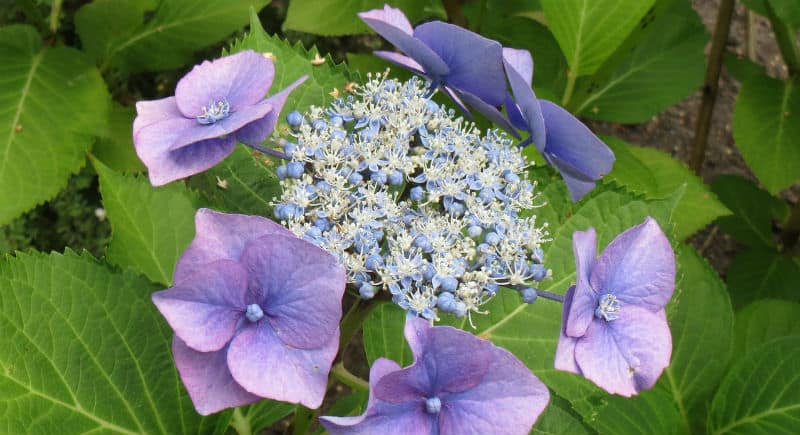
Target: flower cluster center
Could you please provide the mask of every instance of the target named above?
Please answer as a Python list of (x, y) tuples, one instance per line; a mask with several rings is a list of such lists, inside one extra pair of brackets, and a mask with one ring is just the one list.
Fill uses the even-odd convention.
[(598, 306), (595, 311), (595, 316), (598, 318), (602, 318), (608, 322), (618, 319), (621, 305), (614, 294), (605, 294), (601, 296)]
[(208, 105), (202, 108), (202, 114), (196, 117), (197, 122), (204, 125), (212, 124), (229, 116), (230, 105), (227, 100), (223, 99), (218, 101), (210, 101)]

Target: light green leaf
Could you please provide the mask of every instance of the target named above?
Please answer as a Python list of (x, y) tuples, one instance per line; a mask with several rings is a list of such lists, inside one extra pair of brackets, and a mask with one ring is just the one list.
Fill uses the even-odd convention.
[(235, 149), (233, 153), (219, 164), (189, 180), (190, 186), (198, 188), (217, 210), (238, 213), (271, 216), (272, 212), (271, 203), (274, 197), (280, 196), (281, 188), (274, 169), (280, 162), (259, 153), (253, 153), (250, 149), (240, 146)]
[(573, 112), (592, 119), (628, 123), (639, 123), (644, 122), (692, 93), (702, 85), (705, 68), (704, 48), (708, 38), (703, 24), (688, 1), (674, 1), (670, 8), (648, 16), (644, 27), (635, 44), (624, 52), (624, 56), (614, 56), (590, 78), (577, 85), (578, 89), (570, 107)]
[(123, 175), (115, 172), (95, 159), (94, 165), (99, 175), (101, 192), (105, 209), (112, 228), (112, 235), (107, 254), (110, 261), (122, 267), (130, 267), (144, 274), (153, 281), (170, 286), (175, 265), (179, 257), (194, 236), (194, 216), (197, 209), (197, 199), (179, 182), (156, 188), (150, 185), (145, 177)]
[(43, 48), (39, 36), (32, 26), (12, 25), (0, 29), (0, 136), (0, 225), (7, 223), (23, 212), (52, 197), (65, 186), (70, 175), (75, 173), (85, 164), (85, 154), (91, 146), (93, 136), (105, 130), (110, 99), (100, 74), (81, 52), (67, 47)]
[(800, 259), (789, 257), (768, 249), (750, 249), (737, 254), (731, 263), (727, 276), (727, 280), (734, 308), (740, 308), (757, 299), (770, 298), (782, 299), (796, 302), (800, 301)]
[(391, 359), (403, 366), (410, 365), (414, 360), (403, 334), (406, 312), (394, 304), (385, 303), (378, 306), (372, 310), (363, 325), (363, 335), (364, 347), (368, 362), (371, 366), (376, 359), (383, 357)]
[(359, 75), (350, 73), (344, 64), (335, 64), (328, 54), (322, 58), (326, 62), (315, 66), (311, 62), (319, 53), (315, 46), (308, 50), (299, 42), (293, 45), (277, 36), (271, 36), (266, 33), (254, 11), (251, 11), (250, 31), (247, 35), (233, 44), (230, 48), (229, 53), (250, 49), (263, 53), (271, 53), (275, 60), (275, 77), (270, 93), (274, 93), (284, 88), (304, 75), (309, 75), (308, 79), (290, 94), (282, 112), (284, 114), (294, 110), (304, 111), (313, 105), (321, 107), (333, 102), (333, 98), (330, 94), (335, 89), (344, 94), (344, 87), (350, 82), (359, 82)]
[(733, 119), (733, 133), (736, 144), (749, 167), (770, 193), (775, 194), (788, 187), (800, 179), (800, 148), (797, 144), (797, 139), (800, 135), (800, 85), (791, 80), (785, 82), (771, 78), (765, 75), (747, 77), (743, 82), (736, 102)]
[(146, 169), (135, 152), (132, 136), (132, 126), (136, 111), (131, 107), (126, 107), (114, 102), (110, 109), (108, 131), (96, 141), (92, 149), (92, 153), (96, 158), (116, 171), (126, 173), (135, 173), (142, 172)]
[(615, 395), (608, 395), (601, 400), (602, 408), (597, 410), (587, 417), (587, 424), (595, 429), (601, 434), (628, 435), (651, 434), (668, 435), (677, 434), (681, 430), (680, 421), (680, 416), (669, 394), (658, 389), (645, 391), (636, 397), (627, 398)]
[(589, 435), (592, 433), (582, 422), (581, 418), (572, 412), (569, 403), (557, 396), (551, 394), (551, 400), (547, 407), (540, 416), (533, 428), (530, 435), (559, 435), (563, 434), (576, 435)]
[[(292, 0), (289, 4), (286, 19), (283, 25), (283, 30), (292, 30), (327, 36), (335, 36), (367, 33), (371, 30), (358, 18), (357, 13), (375, 9), (382, 9), (386, 2), (382, 0), (357, 0), (335, 1), (299, 0)], [(435, 10), (432, 6), (439, 1), (434, 0), (394, 0), (391, 6), (402, 10), (412, 23), (431, 16)]]
[[(265, 399), (254, 404), (243, 407), (240, 412), (241, 417), (233, 415), (234, 425), (244, 425), (249, 428), (252, 433), (256, 434), (271, 426), (294, 412), (297, 406), (293, 404)], [(242, 421), (236, 421), (240, 417)]]
[[(719, 201), (706, 184), (689, 169), (685, 164), (658, 150), (630, 145), (619, 139), (604, 136), (604, 140), (620, 158), (616, 161), (608, 179), (614, 180), (632, 190), (656, 198), (666, 196), (682, 185), (686, 184), (686, 192), (679, 202), (674, 215), (675, 235), (681, 241), (721, 216), (730, 214), (729, 210)], [(649, 172), (649, 178), (644, 172)]]
[(0, 406), (3, 410), (0, 432), (11, 434), (166, 434), (224, 433), (229, 416), (227, 412), (204, 418), (197, 414), (180, 381), (170, 353), (172, 331), (157, 312), (149, 298), (154, 286), (143, 278), (130, 272), (113, 272), (86, 253), (80, 256), (68, 250), (65, 254), (17, 253), (15, 258), (7, 257), (0, 264), (0, 327), (4, 331), (0, 339)]
[(755, 348), (771, 339), (788, 336), (795, 336), (800, 335), (800, 304), (781, 300), (766, 299), (755, 301), (736, 313), (734, 332), (734, 355), (745, 355)]
[(540, 0), (549, 27), (561, 47), (573, 75), (578, 76), (594, 73), (607, 58), (612, 54), (645, 15), (648, 10), (653, 4), (655, 0), (639, 0), (634, 2), (623, 0)]
[(711, 397), (728, 364), (731, 353), (733, 326), (733, 312), (726, 288), (712, 267), (689, 245), (681, 245), (677, 251), (678, 269), (678, 282), (675, 294), (666, 308), (673, 341), (673, 351), (671, 361), (656, 387), (665, 391), (672, 396), (684, 429), (695, 428), (704, 421), (704, 405)]
[[(252, 8), (259, 10), (267, 4), (269, 0), (147, 0), (143, 2), (135, 0), (96, 0), (82, 7), (76, 14), (76, 29), (87, 50), (103, 65), (102, 70), (112, 65), (125, 73), (145, 71), (159, 71), (179, 68), (190, 62), (195, 51), (219, 42), (246, 24), (248, 11)], [(146, 15), (152, 13), (152, 17), (146, 20)]]
[(733, 366), (724, 379), (712, 403), (709, 418), (709, 432), (715, 435), (728, 434), (769, 434), (773, 435), (786, 434), (796, 434), (800, 417), (800, 337), (795, 336), (772, 340), (756, 348)]
[(723, 230), (741, 242), (754, 247), (770, 247), (775, 246), (772, 224), (772, 220), (781, 221), (789, 215), (789, 206), (783, 201), (774, 197), (748, 180), (741, 177), (730, 175), (724, 175), (715, 179), (712, 185), (712, 189), (727, 208), (732, 211), (734, 215), (719, 217), (718, 224)]

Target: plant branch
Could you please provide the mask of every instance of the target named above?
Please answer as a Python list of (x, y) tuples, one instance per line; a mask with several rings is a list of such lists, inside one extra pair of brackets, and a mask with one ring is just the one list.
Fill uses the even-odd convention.
[(467, 27), (467, 22), (466, 18), (463, 13), (463, 6), (464, 0), (443, 0), (443, 5), (447, 14), (448, 20), (452, 23), (465, 28)]
[(59, 25), (59, 19), (63, 0), (52, 0), (50, 16), (49, 17), (49, 28), (50, 32), (54, 34), (57, 32)]
[(354, 390), (363, 391), (369, 391), (369, 386), (368, 382), (348, 371), (341, 361), (332, 367), (331, 373), (337, 380)]
[(714, 106), (718, 91), (719, 79), (725, 47), (727, 43), (734, 6), (734, 0), (721, 0), (718, 11), (716, 24), (707, 66), (701, 106), (698, 116), (693, 143), (690, 152), (689, 166), (699, 175), (701, 172), (707, 146), (707, 142)]
[(769, 1), (765, 1), (764, 4), (767, 10), (769, 19), (771, 23), (775, 37), (785, 63), (788, 69), (790, 77), (800, 77), (800, 47), (797, 42), (794, 31), (791, 26), (781, 20), (775, 13)]
[(800, 246), (798, 243), (800, 240), (800, 203), (793, 206), (787, 219), (782, 226), (782, 230), (779, 236), (781, 247), (784, 252), (791, 252), (793, 248)]
[(235, 408), (233, 413), (231, 421), (230, 426), (234, 428), (238, 435), (252, 435), (252, 429), (249, 421), (242, 413), (241, 408)]

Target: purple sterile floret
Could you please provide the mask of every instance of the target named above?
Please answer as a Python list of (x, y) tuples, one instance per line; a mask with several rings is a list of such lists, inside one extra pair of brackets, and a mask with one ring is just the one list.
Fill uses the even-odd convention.
[(537, 99), (531, 86), (533, 70), (533, 62), (529, 52), (525, 50), (504, 48), (503, 57), (506, 74), (515, 100), (507, 99), (506, 108), (512, 124), (519, 129), (528, 132), (533, 143), (548, 163), (560, 172), (566, 183), (573, 201), (577, 201), (594, 188), (596, 181), (611, 171), (615, 158), (613, 152), (579, 120), (563, 108), (549, 101)]
[(573, 248), (576, 259), (577, 283), (565, 293), (561, 332), (556, 353), (555, 368), (581, 374), (608, 392), (628, 396), (652, 387), (669, 363), (672, 348), (671, 337), (664, 309), (674, 292), (675, 270), (674, 254), (668, 240), (654, 219), (648, 217), (644, 222), (621, 233), (605, 249), (596, 260), (596, 234), (593, 227), (584, 232), (578, 231), (573, 234)]
[(152, 185), (160, 185), (201, 172), (215, 165), (231, 153), (238, 141), (250, 146), (259, 146), (274, 129), (281, 110), (289, 93), (307, 78), (303, 77), (269, 98), (264, 98), (274, 79), (274, 67), (271, 59), (249, 50), (197, 65), (177, 83), (174, 97), (150, 101), (141, 101), (136, 104), (137, 114), (133, 126), (133, 138), (137, 154), (146, 166)]
[(196, 216), (197, 236), (178, 262), (172, 288), (154, 293), (152, 300), (174, 330), (173, 352), (177, 368), (198, 412), (204, 415), (266, 398), (295, 403), (314, 408), (320, 405), (324, 397), (329, 370), (338, 349), (341, 302), (345, 284), (345, 272), (333, 256), (265, 218), (215, 212), (202, 208)]
[(483, 37), (475, 33), (455, 25), (438, 21), (425, 23), (414, 29), (405, 15), (398, 9), (385, 5), (383, 9), (377, 9), (359, 13), (359, 17), (376, 32), (387, 40), (406, 55), (384, 51), (375, 51), (376, 55), (386, 60), (424, 76), (441, 89), (469, 116), (469, 112), (461, 101), (467, 102), (482, 113), (488, 109), (490, 113), (484, 113), (491, 118), (496, 111), (495, 107), (503, 104), (506, 94), (506, 88), (502, 62), (502, 46), (497, 42)]
[(471, 334), (448, 326), (433, 327), (425, 319), (409, 316), (406, 321), (405, 335), (414, 356), (414, 364), (402, 369), (394, 362), (383, 358), (376, 360), (370, 371), (370, 394), (367, 409), (363, 415), (355, 417), (321, 417), (322, 423), (331, 435), (348, 434), (429, 434), (450, 435), (499, 433), (506, 434), (527, 434), (549, 401), (549, 393), (546, 387), (511, 353)]

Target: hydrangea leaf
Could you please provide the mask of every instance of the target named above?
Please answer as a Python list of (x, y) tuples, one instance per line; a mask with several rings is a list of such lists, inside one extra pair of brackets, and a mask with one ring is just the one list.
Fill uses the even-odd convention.
[(0, 406), (3, 410), (0, 432), (14, 434), (96, 433), (115, 434), (224, 434), (230, 416), (228, 412), (202, 418), (196, 413), (173, 365), (170, 350), (172, 331), (157, 313), (150, 300), (150, 291), (155, 289), (145, 278), (129, 272), (114, 272), (88, 254), (79, 255), (69, 251), (64, 254), (17, 253), (15, 257), (6, 257), (0, 264), (0, 327), (3, 331), (0, 348)]
[(271, 217), (272, 213), (271, 201), (281, 193), (281, 188), (275, 172), (276, 165), (280, 164), (278, 160), (270, 158), (259, 153), (254, 153), (243, 146), (239, 146), (233, 153), (219, 164), (189, 180), (190, 186), (198, 188), (217, 210), (237, 213), (261, 215)]
[(373, 309), (363, 324), (363, 338), (365, 352), (370, 365), (377, 359), (383, 357), (392, 359), (403, 367), (410, 365), (413, 361), (413, 356), (407, 344), (403, 338), (403, 333), (406, 316), (406, 312), (394, 304), (381, 304)]
[(76, 14), (76, 29), (88, 52), (105, 68), (113, 66), (125, 73), (168, 70), (178, 68), (190, 63), (194, 52), (222, 40), (246, 24), (248, 10), (252, 8), (259, 10), (267, 4), (269, 0), (148, 0), (143, 2), (136, 0), (96, 0), (81, 8)]
[(728, 271), (727, 280), (734, 307), (739, 308), (757, 299), (766, 298), (777, 298), (791, 301), (800, 302), (800, 259), (796, 257), (790, 257), (768, 249), (756, 248), (741, 252), (735, 256)]
[(729, 296), (725, 285), (711, 266), (689, 245), (680, 245), (677, 250), (678, 278), (675, 295), (666, 308), (673, 341), (673, 350), (671, 362), (656, 387), (670, 394), (680, 413), (683, 428), (691, 432), (702, 432), (705, 413), (705, 403), (709, 401), (728, 364), (731, 355), (733, 328), (733, 312)]
[(114, 171), (95, 159), (94, 165), (99, 175), (101, 192), (105, 209), (112, 228), (112, 235), (107, 254), (110, 261), (122, 267), (129, 267), (141, 272), (153, 281), (170, 286), (175, 265), (179, 256), (189, 244), (194, 236), (194, 217), (198, 204), (196, 196), (186, 189), (182, 183), (174, 183), (161, 187), (153, 188), (144, 176), (123, 175)]
[(570, 407), (569, 403), (557, 396), (551, 394), (551, 401), (539, 418), (531, 431), (531, 435), (558, 435), (562, 434), (581, 435), (588, 435), (592, 433), (583, 423), (580, 416), (576, 416)]
[(708, 420), (709, 433), (716, 435), (765, 433), (774, 434), (793, 434), (797, 432), (797, 421), (800, 421), (800, 364), (800, 335), (775, 339), (756, 347), (733, 365), (723, 380), (712, 402)]
[[(289, 3), (286, 19), (283, 24), (283, 29), (303, 32), (326, 36), (334, 36), (369, 33), (369, 28), (358, 18), (357, 13), (383, 7), (386, 2), (382, 0), (355, 0), (332, 2), (321, 2), (314, 0), (294, 0)], [(396, 0), (392, 2), (392, 6), (400, 9), (407, 14), (409, 19), (412, 23), (431, 16), (434, 11), (431, 4), (440, 2), (428, 0)]]
[(733, 211), (733, 215), (720, 217), (717, 222), (722, 229), (739, 241), (753, 247), (774, 247), (775, 243), (772, 227), (773, 220), (782, 221), (788, 217), (790, 207), (783, 201), (774, 197), (748, 180), (741, 177), (730, 175), (723, 175), (714, 180), (712, 184), (712, 189), (727, 208)]
[(585, 416), (588, 425), (602, 434), (629, 435), (652, 434), (671, 435), (681, 433), (680, 415), (668, 393), (658, 389), (643, 391), (640, 395), (630, 398), (613, 395), (608, 395), (602, 399), (603, 407), (589, 415)]
[(658, 7), (669, 2), (660, 2), (648, 16), (633, 39), (629, 38), (632, 46), (625, 45), (592, 76), (579, 82), (570, 109), (584, 117), (601, 120), (628, 123), (644, 122), (692, 93), (702, 85), (705, 68), (704, 48), (708, 38), (705, 27), (689, 3), (684, 1), (676, 1), (666, 8)]
[(771, 339), (788, 336), (800, 336), (800, 304), (781, 300), (769, 299), (761, 299), (748, 305), (736, 313), (734, 332), (733, 354), (738, 355), (743, 355), (762, 344)]
[(682, 240), (721, 216), (731, 214), (728, 209), (716, 196), (701, 179), (694, 174), (685, 164), (658, 150), (630, 145), (619, 139), (605, 136), (604, 140), (619, 157), (607, 179), (613, 180), (633, 191), (655, 198), (668, 195), (681, 185), (686, 184), (686, 192), (677, 207), (674, 216), (676, 238)]
[(549, 27), (561, 47), (573, 75), (578, 76), (594, 73), (625, 39), (652, 6), (655, 0), (644, 0), (633, 2), (622, 0), (541, 0), (542, 8)]
[[(234, 412), (232, 426), (243, 425), (250, 429), (251, 433), (258, 433), (271, 426), (295, 411), (296, 405), (288, 403), (265, 399), (254, 404), (241, 408), (241, 417)], [(242, 420), (237, 422), (239, 418)]]
[(142, 172), (146, 169), (136, 154), (133, 143), (131, 129), (135, 115), (135, 110), (131, 107), (127, 107), (114, 102), (109, 113), (109, 123), (107, 132), (98, 139), (93, 146), (92, 153), (95, 157), (116, 171), (126, 173), (137, 173)]
[(110, 99), (101, 75), (80, 51), (66, 47), (42, 47), (39, 35), (33, 27), (24, 25), (11, 25), (0, 29), (0, 77), (0, 184), (3, 188), (0, 198), (0, 224), (6, 224), (23, 212), (52, 197), (65, 186), (70, 175), (76, 173), (85, 163), (85, 154), (91, 146), (94, 137), (105, 129)]
[[(329, 55), (320, 58), (319, 51), (314, 47), (307, 49), (299, 42), (293, 45), (277, 36), (267, 34), (261, 25), (255, 11), (251, 10), (250, 30), (248, 34), (233, 44), (227, 52), (232, 53), (248, 49), (263, 53), (271, 53), (275, 63), (275, 76), (270, 93), (284, 88), (305, 74), (310, 77), (289, 95), (283, 110), (283, 115), (293, 110), (304, 111), (312, 105), (325, 106), (333, 101), (334, 97), (330, 93), (336, 89), (342, 95), (346, 94), (345, 87), (348, 83), (360, 81), (357, 75), (350, 72), (344, 64), (335, 64)], [(315, 56), (323, 62), (317, 66), (313, 64)]]
[(743, 81), (735, 106), (733, 120), (733, 133), (736, 145), (745, 161), (759, 180), (770, 193), (775, 194), (797, 182), (800, 177), (800, 149), (795, 142), (800, 135), (800, 84), (793, 80), (785, 81), (776, 80), (765, 75), (749, 76)]

